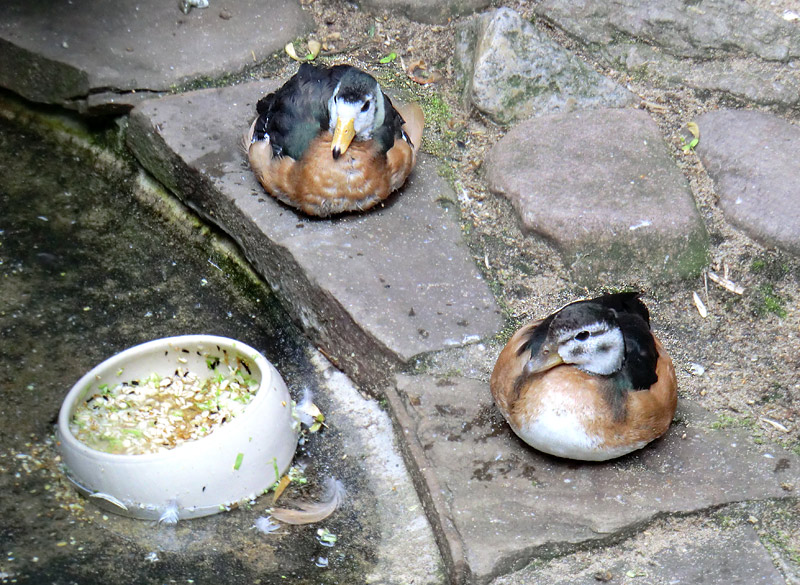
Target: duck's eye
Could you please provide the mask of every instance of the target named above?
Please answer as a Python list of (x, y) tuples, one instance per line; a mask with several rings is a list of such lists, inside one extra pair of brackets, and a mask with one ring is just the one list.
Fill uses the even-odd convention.
[(370, 100), (366, 100), (363, 105), (361, 109), (362, 112), (366, 112), (369, 109), (370, 105)]
[(582, 331), (576, 335), (575, 338), (580, 341), (584, 341), (588, 339), (590, 337), (590, 333), (587, 331)]

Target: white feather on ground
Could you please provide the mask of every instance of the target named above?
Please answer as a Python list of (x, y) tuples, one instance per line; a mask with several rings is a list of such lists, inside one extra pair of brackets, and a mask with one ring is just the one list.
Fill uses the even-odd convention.
[(272, 508), (271, 517), (278, 521), (293, 525), (308, 524), (322, 521), (330, 516), (344, 500), (345, 492), (343, 484), (335, 478), (329, 478), (326, 482), (326, 490), (319, 502), (297, 502), (298, 509), (280, 508)]
[(310, 389), (304, 388), (302, 397), (300, 402), (296, 405), (295, 410), (302, 424), (307, 427), (311, 427), (315, 421), (315, 417), (319, 414), (319, 410), (313, 403), (313, 394)]
[(272, 522), (272, 518), (269, 516), (257, 518), (254, 522), (254, 527), (260, 532), (264, 534), (269, 534), (273, 533), (279, 529), (280, 525), (274, 522)]

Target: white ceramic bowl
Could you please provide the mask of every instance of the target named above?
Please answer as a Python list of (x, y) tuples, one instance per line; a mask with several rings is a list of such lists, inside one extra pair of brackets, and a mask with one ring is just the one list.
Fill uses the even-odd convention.
[[(293, 404), (285, 384), (280, 375), (264, 356), (248, 345), (228, 338), (206, 335), (188, 335), (150, 341), (121, 352), (92, 369), (76, 383), (66, 397), (60, 411), (57, 432), (58, 444), (67, 476), (80, 492), (104, 509), (130, 517), (171, 521), (213, 514), (245, 500), (255, 498), (274, 483), (290, 466), (297, 444), (299, 425), (293, 415)], [(160, 453), (132, 455), (111, 454), (93, 449), (77, 439), (70, 430), (70, 421), (78, 405), (103, 384), (113, 387), (122, 382), (146, 378), (152, 374), (170, 375), (179, 367), (202, 376), (208, 371), (207, 359), (246, 360), (252, 377), (260, 383), (258, 391), (242, 413), (204, 437)]]

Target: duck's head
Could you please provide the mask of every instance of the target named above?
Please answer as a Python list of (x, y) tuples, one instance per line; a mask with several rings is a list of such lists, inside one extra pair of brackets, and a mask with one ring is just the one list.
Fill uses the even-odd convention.
[(562, 364), (572, 365), (588, 373), (607, 376), (618, 372), (622, 367), (625, 355), (625, 341), (614, 310), (591, 302), (578, 302), (565, 307), (553, 316), (544, 340), (538, 348), (532, 347), (532, 356), (524, 367), (526, 375), (543, 372)]
[(337, 159), (345, 152), (353, 140), (367, 141), (371, 139), (375, 130), (384, 122), (385, 110), (383, 94), (376, 80), (368, 74), (353, 68), (346, 72), (341, 79), (328, 102), (329, 120), (329, 127), (335, 129), (331, 147), (333, 158)]

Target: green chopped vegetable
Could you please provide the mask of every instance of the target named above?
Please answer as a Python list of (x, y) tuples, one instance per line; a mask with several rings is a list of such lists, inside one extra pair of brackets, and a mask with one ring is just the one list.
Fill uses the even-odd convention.
[(382, 64), (387, 64), (392, 62), (397, 58), (397, 54), (394, 52), (392, 52), (382, 58), (378, 61)]
[(337, 535), (331, 532), (325, 528), (319, 528), (317, 532), (318, 539), (320, 543), (328, 546), (332, 546), (336, 543), (338, 539)]
[(242, 453), (238, 453), (234, 464), (234, 470), (239, 470), (241, 466), (243, 460), (244, 454)]
[(275, 474), (276, 482), (280, 482), (280, 473), (278, 468), (277, 459), (274, 457), (272, 461)]

